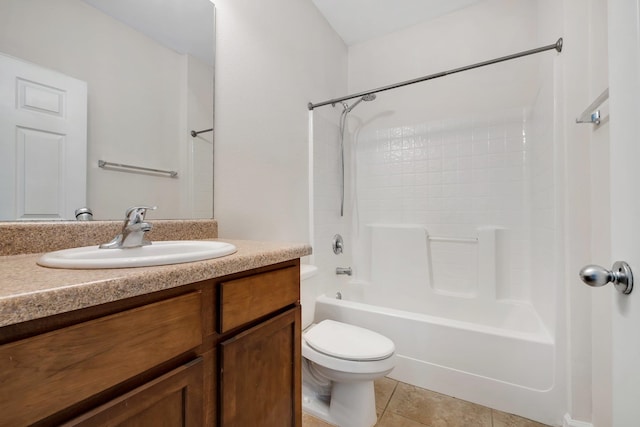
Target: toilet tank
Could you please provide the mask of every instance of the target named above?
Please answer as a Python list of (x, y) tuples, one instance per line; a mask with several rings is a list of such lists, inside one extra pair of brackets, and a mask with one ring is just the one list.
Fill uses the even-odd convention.
[(300, 299), (302, 310), (302, 328), (303, 330), (313, 323), (315, 311), (315, 302), (320, 288), (318, 282), (319, 278), (317, 274), (318, 269), (315, 265), (305, 264), (301, 264), (300, 271)]

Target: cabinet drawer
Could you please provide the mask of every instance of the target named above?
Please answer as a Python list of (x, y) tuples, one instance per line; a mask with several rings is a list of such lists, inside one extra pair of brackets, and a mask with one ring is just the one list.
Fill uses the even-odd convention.
[(146, 426), (158, 426), (203, 427), (203, 363), (201, 357), (192, 362), (162, 376), (77, 418), (62, 425), (62, 427), (82, 427), (117, 426), (121, 427)]
[(202, 341), (202, 304), (200, 291), (79, 324), (5, 345), (0, 346), (0, 412), (2, 416), (1, 425), (26, 425), (53, 414), (200, 345)]
[(299, 298), (299, 267), (289, 267), (244, 278), (222, 282), (220, 286), (219, 311), (220, 315), (219, 332), (224, 333), (244, 324), (297, 302)]

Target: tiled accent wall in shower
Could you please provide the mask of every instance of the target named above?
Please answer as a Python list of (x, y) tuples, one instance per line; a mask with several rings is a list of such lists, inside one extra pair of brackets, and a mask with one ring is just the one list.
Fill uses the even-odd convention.
[[(375, 128), (375, 122), (354, 134), (351, 153), (355, 166), (352, 177), (357, 203), (358, 223), (360, 227), (373, 223), (404, 224), (423, 224), (432, 236), (465, 238), (476, 237), (478, 228), (487, 226), (506, 229), (506, 245), (498, 260), (506, 270), (506, 276), (496, 291), (498, 298), (528, 300), (530, 229), (530, 204), (529, 158), (531, 151), (527, 109), (519, 108), (464, 117), (401, 126)], [(466, 269), (477, 268), (473, 262), (464, 262), (465, 256), (458, 259), (453, 251), (439, 255), (451, 258), (443, 261), (451, 268), (455, 265), (464, 276)]]

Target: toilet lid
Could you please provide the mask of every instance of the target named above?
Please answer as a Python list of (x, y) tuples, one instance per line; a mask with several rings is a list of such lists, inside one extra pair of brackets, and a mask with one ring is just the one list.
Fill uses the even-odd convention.
[(384, 359), (392, 355), (395, 350), (395, 345), (389, 338), (372, 331), (352, 325), (342, 323), (331, 320), (323, 320), (309, 330), (304, 335), (304, 339), (307, 344), (315, 350), (337, 358), (349, 360), (379, 360)]

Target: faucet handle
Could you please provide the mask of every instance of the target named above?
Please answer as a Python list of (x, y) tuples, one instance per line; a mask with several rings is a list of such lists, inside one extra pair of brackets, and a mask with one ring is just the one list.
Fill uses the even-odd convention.
[(145, 213), (149, 210), (156, 210), (157, 206), (135, 206), (127, 209), (125, 216), (125, 220), (132, 222), (140, 222), (144, 220)]

